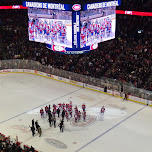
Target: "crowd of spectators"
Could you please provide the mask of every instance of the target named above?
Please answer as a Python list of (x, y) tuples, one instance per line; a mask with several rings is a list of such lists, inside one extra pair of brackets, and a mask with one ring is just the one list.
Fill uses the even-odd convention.
[(9, 137), (5, 137), (0, 134), (0, 152), (36, 152), (32, 146), (30, 148), (26, 146), (23, 147), (25, 148), (21, 148), (20, 144), (18, 141), (17, 143), (10, 141), (10, 138)]
[[(47, 66), (65, 70), (89, 76), (99, 78), (103, 76), (114, 79), (133, 84), (137, 87), (142, 88), (149, 90), (152, 90), (152, 77), (151, 79), (152, 71), (152, 60), (151, 62), (152, 54), (152, 26), (151, 28), (152, 19), (151, 17), (131, 16), (121, 15), (117, 15), (116, 38), (112, 40), (99, 44), (99, 48), (96, 50), (86, 54), (80, 55), (62, 55), (56, 52), (47, 49), (45, 45), (39, 43), (33, 42), (29, 42), (27, 29), (28, 23), (27, 10), (2, 10), (0, 14), (0, 18), (2, 25), (2, 29), (3, 49), (0, 48), (0, 59), (12, 59), (16, 58), (32, 60), (38, 61)], [(150, 2), (147, 0), (145, 3), (146, 4)], [(130, 4), (133, 0), (129, 0)], [(123, 3), (128, 3), (124, 1)]]
[[(151, 62), (152, 54), (152, 27), (150, 26), (152, 22), (152, 18), (148, 17), (127, 16), (121, 16), (121, 18), (118, 18), (118, 24), (124, 27), (120, 29), (124, 29), (119, 33), (118, 37), (120, 37), (120, 42), (122, 46), (123, 50), (121, 55), (120, 55), (111, 69), (109, 73), (106, 73), (106, 76), (119, 80), (133, 84), (138, 87), (150, 90), (152, 90), (152, 82), (150, 82), (152, 74), (152, 60)], [(118, 31), (120, 27), (118, 25)]]

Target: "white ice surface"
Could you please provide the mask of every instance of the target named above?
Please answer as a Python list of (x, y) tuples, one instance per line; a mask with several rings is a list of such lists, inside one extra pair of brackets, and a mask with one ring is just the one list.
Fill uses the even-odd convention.
[[(78, 151), (85, 152), (102, 152), (100, 151), (109, 152), (151, 152), (152, 126), (152, 108), (139, 104), (127, 101), (123, 101), (122, 99), (96, 92), (95, 92), (81, 88), (67, 84), (53, 80), (30, 74), (1, 74), (0, 77), (0, 132), (7, 136), (9, 135), (14, 138), (17, 135), (22, 144), (33, 145), (38, 150), (44, 152), (74, 152)], [(59, 128), (49, 127), (47, 120), (47, 118), (41, 119), (39, 112), (40, 108), (50, 104), (52, 106), (53, 103), (68, 102), (70, 99), (73, 103), (73, 105), (77, 105), (80, 111), (82, 103), (85, 103), (87, 108), (86, 111), (87, 115), (86, 122), (81, 121), (75, 124), (72, 119), (69, 122), (65, 121), (65, 129), (63, 133), (60, 133)], [(43, 132), (42, 137), (37, 135), (33, 138), (29, 127), (32, 119), (38, 120)], [(106, 110), (104, 115), (100, 115), (100, 107), (105, 106)], [(57, 125), (61, 118), (57, 119)]]

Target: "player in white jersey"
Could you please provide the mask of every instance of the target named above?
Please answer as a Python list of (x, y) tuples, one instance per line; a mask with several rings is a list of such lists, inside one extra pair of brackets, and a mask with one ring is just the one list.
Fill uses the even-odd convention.
[(105, 110), (105, 109), (104, 105), (101, 109), (101, 114), (104, 114)]

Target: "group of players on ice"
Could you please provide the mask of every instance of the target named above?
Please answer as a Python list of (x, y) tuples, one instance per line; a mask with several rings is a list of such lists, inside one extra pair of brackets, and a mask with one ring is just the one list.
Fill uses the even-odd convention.
[[(63, 103), (64, 104), (59, 103), (58, 106), (54, 104), (53, 105), (51, 109), (50, 105), (45, 107), (45, 109), (41, 108), (40, 111), (41, 118), (44, 118), (45, 112), (47, 116), (48, 114), (48, 120), (50, 124), (51, 127), (54, 123), (54, 127), (56, 127), (56, 114), (57, 114), (59, 119), (60, 115), (62, 116), (62, 119), (59, 125), (60, 129), (60, 131), (63, 131), (64, 123), (63, 125), (64, 120), (64, 116), (68, 122), (73, 116), (74, 116), (75, 123), (79, 122), (81, 119), (82, 117), (84, 122), (86, 119), (86, 106), (83, 102), (82, 107), (82, 112), (81, 112), (76, 105), (74, 108), (74, 115), (73, 113), (73, 106), (71, 100), (70, 103), (65, 103), (67, 104)], [(105, 109), (104, 105), (101, 109), (101, 113), (104, 114), (105, 110)], [(52, 108), (52, 113), (51, 111)]]
[[(50, 105), (45, 107), (45, 109), (41, 108), (40, 111), (41, 118), (44, 118), (44, 115), (46, 115), (48, 119), (50, 126), (50, 128), (53, 124), (55, 129), (56, 127), (56, 114), (58, 115), (58, 119), (59, 118), (61, 114), (62, 118), (58, 126), (60, 127), (60, 132), (63, 132), (64, 126), (64, 117), (65, 117), (67, 121), (74, 116), (74, 117), (75, 123), (78, 123), (81, 119), (83, 116), (83, 121), (87, 120), (86, 119), (86, 106), (83, 102), (82, 107), (82, 113), (80, 110), (79, 111), (77, 106), (75, 106), (74, 111), (74, 115), (73, 114), (73, 108), (72, 110), (73, 106), (71, 100), (70, 103), (65, 103), (67, 104), (63, 103), (64, 104), (59, 103), (58, 106), (54, 104), (53, 105), (52, 107)], [(35, 133), (35, 126), (36, 128), (36, 132), (37, 130), (39, 134), (39, 138), (41, 136), (42, 132), (41, 128), (37, 120), (34, 124), (34, 118), (32, 121), (32, 127), (30, 127), (32, 132), (33, 137)], [(104, 105), (101, 109), (101, 114), (104, 114), (105, 110), (105, 109)], [(52, 108), (52, 112), (51, 111)]]

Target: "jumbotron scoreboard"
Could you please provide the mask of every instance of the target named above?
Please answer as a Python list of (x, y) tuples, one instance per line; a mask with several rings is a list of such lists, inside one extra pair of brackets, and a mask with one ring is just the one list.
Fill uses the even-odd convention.
[(120, 5), (120, 0), (116, 0), (114, 1), (110, 1), (88, 4), (83, 5), (77, 4), (61, 4), (41, 2), (23, 1), (23, 6), (28, 7), (28, 26), (29, 40), (46, 44), (46, 47), (54, 51), (57, 51), (64, 54), (82, 54), (95, 49), (98, 47), (98, 43), (113, 39), (115, 38), (116, 22), (116, 6)]

